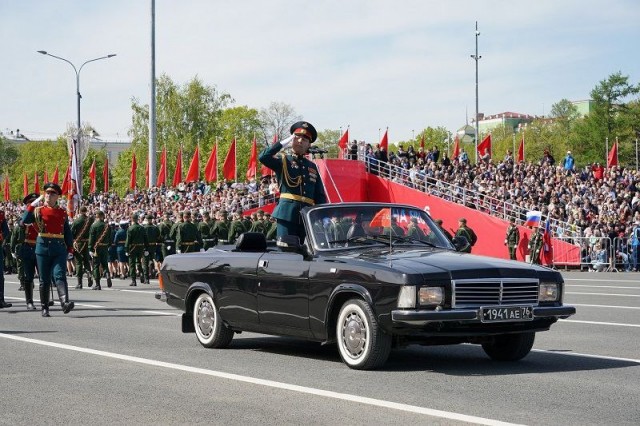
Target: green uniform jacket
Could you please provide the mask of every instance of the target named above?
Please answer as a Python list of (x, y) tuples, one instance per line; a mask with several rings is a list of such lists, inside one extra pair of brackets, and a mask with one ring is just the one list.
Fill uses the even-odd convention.
[[(280, 198), (273, 212), (272, 217), (294, 223), (301, 224), (300, 211), (304, 206), (327, 203), (327, 199), (324, 187), (317, 166), (311, 161), (304, 157), (281, 154), (277, 155), (282, 148), (281, 142), (276, 142), (263, 150), (259, 156), (259, 161), (274, 171), (277, 177), (280, 193)], [(285, 198), (292, 195), (295, 199)]]
[(125, 249), (129, 256), (136, 254), (135, 255), (141, 256), (143, 252), (148, 250), (148, 243), (146, 234), (145, 230), (142, 226), (137, 223), (133, 223), (127, 230), (125, 245)]
[(91, 226), (89, 233), (89, 239), (88, 246), (90, 251), (95, 253), (99, 250), (107, 251), (111, 242), (112, 238), (111, 228), (104, 221), (96, 220)]
[(73, 222), (71, 226), (71, 230), (73, 235), (74, 243), (74, 247), (76, 251), (83, 251), (88, 250), (88, 241), (90, 228), (93, 221), (93, 218), (88, 217), (84, 214), (80, 214)]
[(202, 246), (202, 241), (200, 233), (196, 225), (190, 222), (184, 222), (180, 224), (176, 233), (177, 238), (176, 241), (176, 246), (182, 253), (195, 252), (199, 251)]
[(232, 244), (235, 243), (236, 239), (243, 233), (246, 232), (245, 226), (242, 220), (235, 220), (231, 222), (228, 233), (228, 242)]

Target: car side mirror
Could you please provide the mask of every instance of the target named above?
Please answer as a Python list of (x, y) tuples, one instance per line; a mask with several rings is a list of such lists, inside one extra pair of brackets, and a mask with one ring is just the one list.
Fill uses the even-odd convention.
[(284, 235), (286, 236), (281, 236), (277, 238), (276, 245), (281, 248), (282, 251), (291, 252), (300, 252), (302, 248), (299, 237), (295, 235)]
[(456, 251), (460, 252), (468, 249), (470, 245), (469, 242), (466, 237), (462, 236), (457, 236), (453, 237), (452, 242), (456, 250)]

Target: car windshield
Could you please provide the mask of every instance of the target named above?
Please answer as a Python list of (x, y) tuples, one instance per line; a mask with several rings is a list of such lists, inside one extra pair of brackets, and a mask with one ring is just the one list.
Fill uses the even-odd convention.
[(315, 208), (307, 213), (307, 224), (315, 250), (328, 250), (381, 245), (410, 245), (426, 247), (437, 247), (449, 249), (454, 248), (427, 213), (416, 208), (383, 204), (359, 205), (326, 205)]

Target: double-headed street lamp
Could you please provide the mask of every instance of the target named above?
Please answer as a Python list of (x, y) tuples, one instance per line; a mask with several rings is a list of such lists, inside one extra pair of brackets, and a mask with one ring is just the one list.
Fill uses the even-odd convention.
[(92, 59), (86, 61), (78, 68), (70, 61), (66, 59), (49, 53), (43, 50), (39, 50), (38, 53), (52, 57), (63, 61), (71, 65), (76, 75), (77, 110), (77, 129), (76, 138), (74, 142), (75, 146), (74, 153), (76, 162), (78, 169), (78, 180), (77, 184), (80, 197), (82, 194), (82, 165), (78, 158), (78, 145), (81, 135), (81, 123), (80, 106), (81, 102), (80, 83), (80, 73), (83, 67), (88, 63), (104, 59), (115, 57), (117, 54), (112, 54)]

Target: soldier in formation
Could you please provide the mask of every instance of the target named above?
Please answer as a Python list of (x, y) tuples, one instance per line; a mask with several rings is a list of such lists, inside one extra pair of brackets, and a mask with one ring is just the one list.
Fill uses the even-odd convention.
[(87, 206), (82, 206), (79, 210), (79, 214), (73, 222), (71, 226), (74, 242), (74, 255), (77, 278), (77, 282), (76, 289), (83, 289), (83, 276), (86, 271), (89, 288), (93, 285), (88, 243), (90, 229), (93, 219), (87, 215)]
[(148, 271), (144, 264), (143, 260), (144, 256), (148, 256), (148, 243), (146, 233), (143, 227), (138, 223), (139, 219), (139, 215), (134, 213), (131, 217), (131, 226), (128, 228), (126, 236), (125, 247), (129, 261), (129, 270), (132, 280), (129, 286), (137, 286), (137, 275), (139, 270), (141, 273), (141, 283), (148, 283), (145, 279), (148, 275)]
[(88, 245), (89, 251), (93, 264), (93, 276), (95, 283), (94, 290), (101, 290), (101, 277), (106, 273), (107, 283), (107, 287), (112, 287), (112, 282), (108, 262), (108, 253), (110, 242), (112, 239), (110, 226), (104, 221), (105, 216), (103, 211), (98, 211), (96, 215), (96, 220), (91, 226), (89, 233)]

